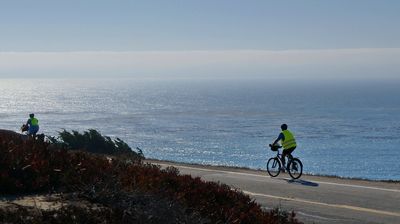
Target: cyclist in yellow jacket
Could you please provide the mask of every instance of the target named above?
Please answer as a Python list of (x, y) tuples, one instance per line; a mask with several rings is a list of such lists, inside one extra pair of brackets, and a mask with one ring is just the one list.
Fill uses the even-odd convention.
[(280, 140), (283, 148), (282, 155), (282, 160), (284, 167), (286, 167), (285, 162), (285, 158), (287, 155), (290, 159), (293, 158), (291, 154), (296, 148), (297, 145), (296, 142), (294, 135), (288, 130), (286, 129), (288, 128), (287, 124), (282, 124), (281, 127), (282, 132), (279, 135), (272, 145), (276, 145)]
[(29, 135), (33, 137), (35, 137), (37, 132), (38, 132), (39, 128), (39, 122), (37, 118), (35, 118), (33, 113), (28, 115), (30, 116), (28, 117), (30, 117), (27, 122), (26, 125), (29, 126), (28, 132), (28, 136)]

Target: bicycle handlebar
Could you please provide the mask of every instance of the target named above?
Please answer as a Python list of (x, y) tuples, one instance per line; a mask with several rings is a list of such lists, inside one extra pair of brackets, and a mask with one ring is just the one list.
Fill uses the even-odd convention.
[(273, 147), (282, 148), (282, 146), (278, 145), (279, 146), (275, 145), (275, 146), (271, 144), (268, 145), (272, 148)]

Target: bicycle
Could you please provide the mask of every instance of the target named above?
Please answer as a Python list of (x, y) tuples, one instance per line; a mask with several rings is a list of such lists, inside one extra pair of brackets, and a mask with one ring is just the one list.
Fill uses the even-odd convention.
[[(274, 146), (270, 144), (271, 145), (269, 145), (272, 151), (276, 151), (277, 155), (276, 156), (269, 159), (267, 163), (267, 170), (268, 174), (272, 177), (275, 177), (279, 175), (281, 171), (281, 168), (285, 166), (284, 165), (282, 159), (282, 155), (279, 151), (279, 148), (282, 148), (282, 146)], [(289, 156), (287, 164), (287, 168), (285, 168), (293, 179), (297, 179), (301, 177), (303, 169), (303, 165), (300, 159)]]

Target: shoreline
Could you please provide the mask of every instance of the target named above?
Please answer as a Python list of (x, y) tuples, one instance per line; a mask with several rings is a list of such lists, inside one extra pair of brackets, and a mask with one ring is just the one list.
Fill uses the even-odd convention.
[[(201, 164), (193, 163), (179, 162), (167, 160), (162, 160), (156, 159), (150, 158), (152, 159), (144, 159), (144, 162), (147, 162), (155, 164), (160, 164), (172, 166), (185, 166), (199, 168), (219, 170), (232, 172), (239, 171), (245, 172), (262, 175), (269, 177), (266, 170), (258, 169), (253, 169), (246, 167), (224, 166), (219, 165)], [(322, 179), (342, 181), (345, 182), (351, 181), (376, 183), (395, 184), (400, 184), (400, 180), (377, 180), (364, 178), (360, 178), (344, 177), (332, 175), (316, 174), (304, 173), (300, 179), (314, 179), (318, 180)]]

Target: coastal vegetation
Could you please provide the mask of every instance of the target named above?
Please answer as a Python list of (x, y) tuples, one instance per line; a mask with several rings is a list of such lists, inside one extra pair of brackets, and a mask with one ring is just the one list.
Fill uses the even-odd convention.
[(137, 160), (140, 160), (144, 158), (143, 152), (140, 148), (136, 148), (137, 151), (133, 151), (131, 147), (126, 143), (122, 140), (118, 138), (114, 139), (108, 136), (104, 136), (96, 130), (92, 129), (87, 130), (82, 133), (74, 130), (70, 132), (64, 130), (60, 132), (58, 137), (50, 136), (48, 137), (50, 142), (54, 145), (56, 145), (61, 148), (73, 150), (78, 150), (85, 151), (93, 153), (111, 155), (115, 155), (133, 157)]
[(55, 209), (42, 209), (33, 207), (12, 205), (0, 207), (0, 223), (7, 223), (188, 223), (291, 223), (295, 224), (300, 223), (295, 217), (294, 213), (288, 213), (278, 209), (266, 210), (238, 189), (233, 189), (227, 185), (219, 183), (206, 181), (186, 175), (181, 175), (177, 169), (173, 167), (163, 169), (159, 166), (144, 162), (144, 157), (141, 150), (133, 151), (124, 141), (104, 136), (94, 130), (90, 130), (81, 134), (75, 131), (71, 132), (63, 131), (58, 138), (50, 138), (49, 141), (25, 140), (0, 135), (0, 194), (20, 197), (29, 194), (51, 195), (57, 198), (54, 202), (62, 205)]

